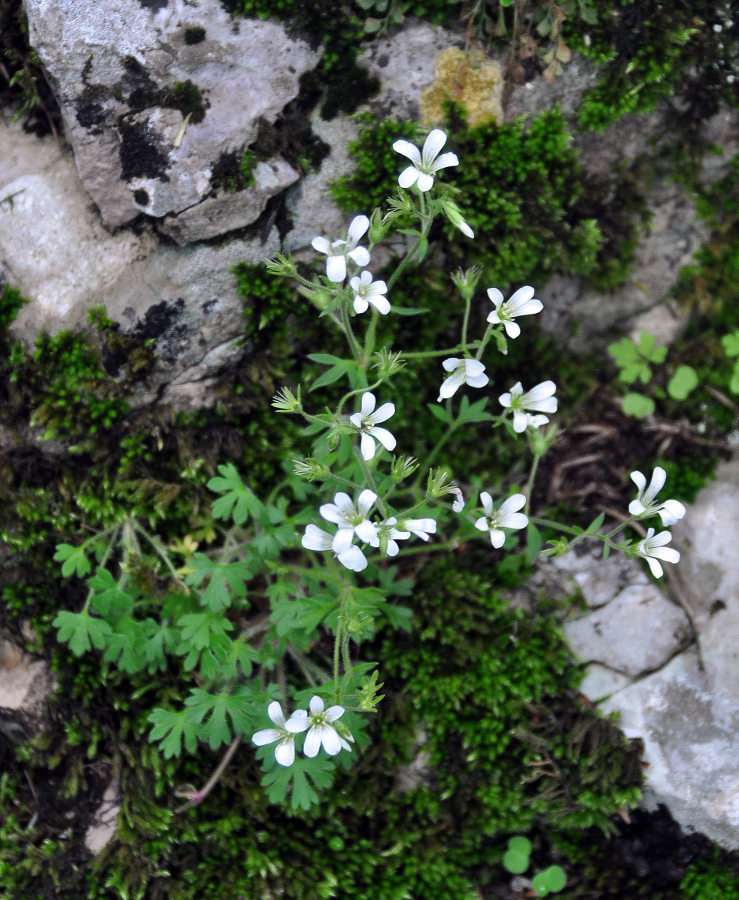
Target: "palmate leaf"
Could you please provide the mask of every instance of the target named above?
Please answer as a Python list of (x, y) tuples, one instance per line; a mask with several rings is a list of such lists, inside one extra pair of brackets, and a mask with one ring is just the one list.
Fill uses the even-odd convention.
[(249, 712), (254, 703), (254, 695), (250, 692), (229, 695), (223, 694), (211, 694), (201, 689), (194, 689), (185, 702), (188, 720), (201, 725), (200, 734), (202, 738), (207, 740), (211, 749), (216, 750), (220, 746), (232, 740), (232, 727), (236, 733), (246, 734), (252, 730), (252, 716)]
[(111, 626), (103, 620), (89, 615), (86, 610), (82, 610), (79, 614), (68, 611), (62, 611), (56, 617), (53, 624), (58, 630), (58, 640), (69, 644), (70, 649), (74, 655), (79, 656), (91, 649), (93, 645), (98, 649), (104, 648), (112, 631)]
[(155, 708), (148, 717), (148, 721), (154, 725), (149, 736), (152, 741), (157, 741), (166, 759), (180, 756), (182, 751), (182, 742), (184, 738), (185, 747), (189, 753), (194, 753), (197, 747), (199, 732), (199, 726), (188, 716), (188, 712), (184, 710), (177, 712), (160, 708)]
[(231, 518), (236, 525), (241, 525), (245, 523), (249, 515), (257, 519), (263, 514), (263, 506), (261, 502), (251, 490), (245, 486), (235, 466), (230, 464), (217, 466), (221, 477), (214, 477), (208, 483), (208, 488), (214, 492), (224, 495), (213, 502), (212, 509), (215, 519), (226, 519)]
[(145, 658), (140, 654), (143, 644), (143, 632), (140, 624), (129, 616), (123, 616), (115, 624), (114, 631), (106, 637), (107, 646), (103, 657), (105, 661), (115, 663), (119, 669), (129, 674), (136, 673), (146, 666)]
[(133, 604), (134, 598), (116, 582), (111, 573), (106, 569), (98, 567), (96, 573), (86, 580), (93, 593), (91, 604), (92, 608), (101, 616), (105, 618), (116, 618), (130, 612)]
[(267, 760), (271, 754), (274, 767), (267, 771), (262, 778), (262, 785), (266, 788), (269, 801), (273, 803), (285, 803), (288, 799), (293, 810), (308, 809), (319, 800), (317, 792), (330, 787), (334, 778), (334, 767), (331, 761), (322, 757), (308, 759), (297, 755), (294, 762), (290, 767), (278, 766), (274, 761), (273, 748), (267, 745), (257, 753)]
[(231, 595), (242, 598), (246, 596), (246, 581), (252, 577), (252, 573), (247, 564), (243, 562), (235, 562), (227, 564), (218, 564), (202, 553), (196, 553), (190, 563), (190, 570), (185, 580), (188, 585), (199, 586), (205, 578), (209, 576), (209, 582), (200, 599), (210, 610), (217, 613), (231, 605)]
[(71, 545), (62, 543), (57, 545), (56, 552), (53, 558), (55, 561), (62, 562), (62, 576), (67, 577), (74, 572), (80, 577), (87, 575), (91, 570), (90, 564), (87, 558), (83, 547), (75, 547)]

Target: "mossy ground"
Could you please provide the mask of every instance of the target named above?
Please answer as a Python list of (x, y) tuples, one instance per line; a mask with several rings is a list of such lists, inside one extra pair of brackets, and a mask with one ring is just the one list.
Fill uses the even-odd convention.
[[(4, 426), (19, 440), (0, 457), (1, 536), (18, 553), (5, 569), (0, 628), (53, 664), (60, 681), (48, 735), (17, 750), (0, 738), (0, 896), (1, 900), (151, 898), (260, 898), (283, 891), (290, 898), (359, 897), (368, 899), (502, 897), (508, 882), (499, 864), (509, 833), (526, 832), (533, 838), (536, 865), (561, 864), (572, 878), (564, 897), (674, 897), (679, 889), (702, 900), (731, 883), (733, 859), (713, 861), (706, 843), (687, 844), (662, 823), (682, 857), (660, 868), (658, 848), (621, 853), (627, 830), (616, 814), (635, 799), (640, 781), (638, 754), (611, 723), (597, 719), (575, 692), (578, 678), (544, 597), (534, 613), (510, 611), (495, 587), (525, 577), (527, 567), (497, 562), (481, 550), (466, 549), (418, 574), (413, 635), (381, 634), (377, 640), (387, 664), (387, 701), (372, 726), (373, 745), (315, 809), (300, 819), (266, 803), (250, 748), (243, 747), (214, 792), (197, 809), (175, 815), (177, 784), (202, 784), (219, 760), (205, 748), (198, 757), (166, 762), (146, 739), (149, 700), (180, 689), (177, 672), (163, 672), (155, 683), (101, 670), (97, 657), (76, 659), (54, 644), (50, 623), (58, 609), (80, 606), (76, 583), (59, 579), (52, 548), (133, 509), (169, 540), (188, 534), (203, 540), (212, 526), (204, 484), (219, 462), (232, 459), (256, 484), (271, 485), (282, 476), (275, 462), (300, 445), (297, 431), (270, 414), (266, 401), (280, 384), (312, 375), (288, 360), (332, 341), (292, 291), (244, 265), (235, 272), (251, 310), (244, 326), (253, 350), (222, 381), (216, 408), (186, 415), (130, 410), (127, 393), (148, 374), (152, 352), (144, 339), (132, 341), (98, 312), (95, 334), (43, 336), (32, 351), (16, 345), (4, 334), (23, 298), (5, 287), (0, 306), (4, 360), (0, 381)], [(472, 129), (453, 111), (451, 140), (459, 154), (474, 161), (454, 176), (470, 201), (470, 223), (490, 241), (477, 245), (489, 284), (539, 283), (554, 271), (576, 272), (604, 289), (625, 279), (644, 213), (638, 171), (616, 173), (605, 191), (585, 182), (561, 116), (550, 112), (530, 124)], [(681, 283), (680, 297), (695, 308), (694, 324), (675, 352), (680, 360), (715, 359), (719, 338), (736, 323), (736, 212), (734, 175), (701, 197), (715, 233)], [(623, 440), (623, 467), (652, 464), (641, 424), (623, 418), (614, 402), (584, 403), (583, 398), (609, 391), (601, 365), (569, 357), (532, 329), (490, 370), (497, 384), (517, 379), (523, 365), (532, 384), (558, 371), (561, 412), (576, 423), (610, 425)], [(451, 283), (434, 268), (438, 257), (463, 264), (471, 255), (455, 233), (440, 228), (427, 266), (398, 282), (394, 303), (430, 308), (425, 319), (383, 323), (385, 339), (406, 349), (445, 340)], [(336, 194), (353, 213), (395, 191), (393, 137), (409, 137), (406, 124), (365, 131), (358, 152), (362, 186), (345, 183)], [(326, 56), (321, 78), (331, 75), (344, 94), (331, 98), (319, 81), (304, 88), (327, 116), (368, 90), (339, 65), (352, 60), (361, 23), (350, 19)], [(492, 436), (483, 455), (473, 448), (454, 461), (470, 478), (515, 479), (523, 472), (522, 448)], [(116, 840), (94, 861), (83, 845), (84, 832), (113, 772), (119, 775), (123, 804)], [(688, 440), (672, 442), (665, 463), (683, 499), (704, 479), (711, 460)], [(398, 407), (433, 401), (439, 377), (438, 365), (405, 371), (396, 384)], [(665, 93), (662, 86), (683, 64), (692, 36), (654, 64), (662, 67), (657, 82), (644, 70), (644, 108)], [(337, 4), (287, 4), (285, 16), (300, 8), (315, 41), (336, 20)], [(566, 504), (584, 516), (597, 499), (547, 495), (552, 479), (544, 462), (537, 481), (539, 502)], [(409, 416), (403, 438), (411, 453), (429, 445), (440, 426)], [(430, 767), (412, 791), (398, 791), (398, 770), (423, 748)], [(311, 136), (289, 126), (262, 134), (305, 159)], [(597, 92), (590, 104), (594, 125), (633, 109)], [(31, 417), (55, 439), (53, 446), (25, 439)], [(630, 490), (603, 467), (592, 476), (614, 492)], [(580, 452), (576, 443), (554, 449), (551, 464)], [(654, 33), (636, 58), (645, 66)], [(304, 335), (286, 355), (288, 333)], [(612, 844), (603, 840), (602, 828), (619, 831)], [(476, 191), (481, 171), (493, 186)], [(618, 211), (608, 201), (614, 194), (626, 200)], [(684, 6), (675, 4), (674, 34)], [(727, 414), (715, 428), (731, 427)], [(30, 620), (35, 638), (21, 627)], [(677, 419), (684, 411), (665, 407)]]

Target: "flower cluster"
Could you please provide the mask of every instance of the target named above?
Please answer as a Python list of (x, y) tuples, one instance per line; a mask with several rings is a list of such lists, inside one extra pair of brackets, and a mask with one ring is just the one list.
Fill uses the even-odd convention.
[(297, 710), (286, 720), (280, 702), (274, 701), (268, 705), (267, 714), (276, 727), (259, 730), (252, 737), (252, 742), (257, 746), (262, 746), (277, 742), (275, 750), (275, 758), (278, 764), (285, 766), (291, 766), (295, 759), (295, 741), (298, 734), (306, 733), (302, 749), (303, 754), (307, 757), (314, 758), (322, 747), (329, 756), (336, 756), (342, 749), (350, 751), (353, 738), (348, 729), (344, 727), (341, 734), (333, 724), (346, 712), (342, 706), (334, 705), (325, 710), (324, 701), (316, 695), (310, 700), (309, 712), (301, 709)]
[[(639, 470), (632, 472), (630, 476), (638, 488), (638, 496), (628, 505), (631, 515), (642, 520), (659, 514), (664, 526), (676, 524), (686, 513), (684, 505), (677, 500), (671, 499), (658, 503), (656, 497), (666, 482), (666, 471), (657, 465), (654, 470), (648, 488), (646, 478)], [(681, 554), (674, 548), (665, 546), (671, 541), (672, 535), (667, 529), (655, 535), (655, 529), (650, 527), (645, 538), (637, 544), (634, 553), (646, 560), (653, 575), (657, 578), (663, 576), (663, 568), (660, 561), (678, 563)]]

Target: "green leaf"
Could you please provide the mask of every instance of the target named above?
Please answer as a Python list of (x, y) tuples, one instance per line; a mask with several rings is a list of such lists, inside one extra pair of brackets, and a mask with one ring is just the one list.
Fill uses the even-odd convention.
[(237, 562), (226, 564), (218, 564), (202, 553), (196, 553), (190, 563), (191, 570), (184, 579), (188, 585), (199, 586), (205, 578), (209, 578), (208, 585), (200, 597), (200, 602), (205, 605), (214, 612), (220, 612), (231, 605), (231, 596), (242, 598), (246, 596), (246, 581), (252, 577), (251, 571), (245, 562)]
[(623, 399), (623, 410), (625, 414), (640, 418), (644, 418), (654, 413), (655, 405), (652, 399), (641, 394), (635, 393), (627, 393)]
[(676, 369), (667, 386), (667, 391), (672, 398), (678, 400), (684, 400), (695, 388), (698, 385), (699, 381), (696, 371), (691, 366), (681, 365)]
[(548, 893), (555, 893), (559, 892), (566, 886), (567, 878), (566, 872), (559, 866), (553, 865), (544, 870), (536, 875), (532, 881), (532, 887), (540, 896), (544, 896)]
[(244, 525), (250, 513), (254, 518), (259, 518), (263, 511), (263, 506), (253, 492), (244, 485), (234, 465), (230, 464), (217, 466), (222, 477), (215, 477), (210, 480), (207, 485), (210, 490), (224, 495), (213, 502), (212, 507), (213, 514), (216, 519), (226, 519), (231, 518), (236, 525)]
[(62, 562), (62, 576), (67, 577), (74, 572), (80, 577), (87, 575), (91, 571), (91, 567), (86, 555), (83, 547), (77, 547), (67, 544), (58, 544), (53, 558), (55, 561)]
[(258, 755), (266, 760), (271, 756), (274, 767), (263, 776), (262, 785), (266, 788), (269, 803), (286, 803), (288, 796), (293, 810), (308, 809), (319, 800), (317, 791), (328, 789), (333, 781), (334, 767), (330, 761), (322, 757), (310, 759), (297, 755), (293, 765), (287, 767), (279, 766), (274, 761), (274, 747), (267, 746), (258, 750)]
[(181, 656), (191, 648), (184, 645), (190, 644), (197, 649), (202, 649), (210, 645), (212, 635), (223, 635), (228, 631), (232, 631), (235, 626), (221, 615), (207, 611), (183, 615), (176, 624), (181, 628), (181, 644), (177, 651)]
[(602, 526), (605, 516), (605, 514), (601, 512), (590, 524), (587, 529), (582, 533), (586, 535), (591, 535), (596, 533), (598, 529)]
[(127, 614), (133, 606), (134, 598), (123, 589), (115, 580), (110, 572), (106, 569), (98, 567), (96, 574), (86, 580), (93, 593), (91, 600), (91, 605), (94, 611), (104, 618), (115, 618)]
[(309, 596), (295, 602), (300, 607), (295, 619), (295, 626), (311, 632), (330, 615), (338, 610), (339, 604), (338, 598), (331, 595), (326, 594), (315, 596)]
[(739, 362), (737, 362), (734, 367), (730, 380), (729, 385), (729, 389), (731, 393), (738, 394), (739, 392)]
[(413, 316), (425, 314), (429, 311), (428, 308), (400, 307), (393, 304), (392, 309), (393, 314), (403, 316)]
[(433, 416), (443, 423), (450, 424), (452, 420), (452, 417), (445, 407), (438, 404), (434, 404), (428, 403), (427, 407)]
[(232, 729), (237, 733), (246, 734), (252, 727), (252, 716), (249, 711), (253, 705), (253, 694), (212, 694), (200, 689), (194, 689), (185, 702), (188, 711), (188, 719), (198, 724), (202, 723), (201, 737), (207, 740), (212, 751), (232, 740)]
[(93, 645), (98, 649), (103, 649), (112, 630), (111, 626), (103, 620), (91, 616), (84, 610), (79, 613), (75, 613), (68, 611), (61, 611), (56, 617), (53, 624), (58, 630), (58, 641), (69, 644), (70, 649), (75, 656), (79, 656), (91, 649)]
[(727, 356), (732, 357), (739, 356), (739, 330), (732, 333), (721, 338), (721, 343)]
[(524, 836), (517, 835), (510, 838), (508, 842), (508, 849), (525, 856), (529, 857), (531, 853), (532, 847), (531, 841)]
[(494, 330), (493, 334), (495, 338), (498, 350), (502, 355), (507, 355), (508, 352), (507, 347), (507, 340), (502, 330)]
[(505, 869), (513, 874), (521, 874), (527, 870), (529, 863), (529, 856), (517, 852), (513, 850), (509, 850), (504, 854), (502, 862)]
[(354, 361), (350, 360), (342, 360), (334, 365), (316, 379), (315, 379), (308, 390), (312, 391), (331, 384), (337, 381), (355, 367)]
[(156, 707), (147, 718), (154, 725), (149, 736), (151, 741), (159, 741), (159, 745), (165, 758), (180, 757), (182, 750), (182, 742), (184, 738), (185, 747), (189, 753), (194, 753), (197, 747), (199, 728), (197, 724), (190, 719), (186, 710), (177, 712)]
[(123, 616), (115, 624), (115, 630), (107, 637), (107, 646), (103, 657), (105, 661), (114, 663), (121, 670), (129, 674), (134, 674), (145, 667), (145, 660), (139, 653), (142, 643), (142, 631), (139, 623), (129, 616)]

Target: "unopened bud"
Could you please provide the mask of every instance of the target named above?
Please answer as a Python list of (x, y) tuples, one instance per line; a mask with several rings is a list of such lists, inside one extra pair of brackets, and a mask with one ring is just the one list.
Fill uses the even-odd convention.
[(419, 463), (417, 459), (411, 456), (402, 456), (400, 457), (394, 457), (391, 464), (391, 477), (395, 482), (399, 482), (410, 476), (418, 467)]
[(331, 474), (329, 467), (312, 457), (301, 459), (292, 459), (295, 474), (311, 482), (316, 481), (323, 481), (329, 478)]
[(384, 239), (388, 229), (383, 220), (381, 211), (379, 207), (373, 210), (370, 218), (369, 233), (369, 239), (372, 244), (379, 243)]
[(396, 373), (405, 366), (401, 352), (393, 352), (387, 348), (384, 348), (374, 353), (372, 366), (378, 370), (378, 374), (381, 379), (385, 379)]
[(442, 208), (449, 221), (465, 235), (469, 238), (474, 238), (474, 232), (464, 219), (459, 209), (454, 201), (446, 198), (442, 200)]
[(277, 252), (273, 257), (269, 258), (264, 261), (266, 267), (270, 273), (280, 276), (293, 276), (297, 273), (294, 264), (291, 258)]

